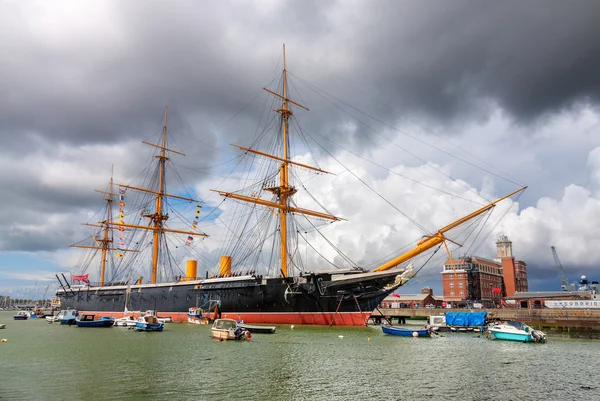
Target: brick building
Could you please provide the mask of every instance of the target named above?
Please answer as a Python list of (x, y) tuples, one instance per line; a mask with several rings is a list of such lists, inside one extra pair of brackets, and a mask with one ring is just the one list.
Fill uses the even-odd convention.
[(497, 258), (492, 260), (476, 256), (471, 256), (445, 262), (442, 273), (442, 283), (444, 300), (459, 305), (468, 302), (480, 302), (486, 307), (491, 307), (499, 305), (503, 296), (511, 296), (516, 292), (528, 291), (527, 267), (525, 262), (513, 259), (512, 250), (512, 242), (505, 236), (501, 236), (496, 243), (497, 249)]
[(421, 294), (400, 294), (394, 293), (382, 300), (381, 305), (382, 308), (423, 308), (427, 305), (436, 305), (436, 300), (433, 295), (433, 291), (430, 287), (425, 287), (421, 290)]

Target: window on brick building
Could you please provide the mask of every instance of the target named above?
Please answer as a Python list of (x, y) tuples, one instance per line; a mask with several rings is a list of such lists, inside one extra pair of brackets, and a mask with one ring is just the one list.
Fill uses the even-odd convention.
[(450, 296), (454, 296), (454, 291), (451, 291), (450, 294)]
[(462, 291), (460, 291), (460, 296), (464, 296), (464, 292)]
[(450, 288), (454, 288), (454, 282), (450, 282), (449, 285)]
[(459, 287), (462, 288), (463, 286), (463, 282), (461, 282), (463, 281), (459, 282)]

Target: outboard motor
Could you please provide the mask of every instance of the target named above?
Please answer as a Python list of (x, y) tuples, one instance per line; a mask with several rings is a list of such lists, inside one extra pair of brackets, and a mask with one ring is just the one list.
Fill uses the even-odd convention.
[(544, 343), (546, 340), (545, 335), (543, 332), (536, 330), (532, 330), (531, 335), (535, 342), (537, 342)]

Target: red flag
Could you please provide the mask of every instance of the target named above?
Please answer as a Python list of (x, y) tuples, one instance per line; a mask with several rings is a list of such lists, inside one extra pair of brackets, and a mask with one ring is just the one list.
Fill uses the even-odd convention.
[(85, 284), (89, 284), (89, 278), (88, 280), (89, 274), (84, 274), (86, 275), (72, 275), (72, 281), (81, 281), (87, 283)]

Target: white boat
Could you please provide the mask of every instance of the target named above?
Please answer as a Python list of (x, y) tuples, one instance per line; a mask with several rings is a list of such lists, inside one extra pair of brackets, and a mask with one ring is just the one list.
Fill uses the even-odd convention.
[(208, 324), (208, 320), (207, 318), (203, 316), (201, 308), (191, 307), (188, 311), (188, 315), (187, 322), (191, 324)]
[(58, 315), (54, 315), (52, 316), (46, 316), (45, 319), (48, 323), (58, 322), (59, 318)]
[(215, 320), (211, 329), (211, 334), (213, 338), (221, 340), (247, 340), (252, 337), (251, 333), (247, 330), (241, 327), (239, 327), (236, 321), (232, 319), (223, 318), (221, 319), (217, 319)]
[(78, 311), (69, 309), (70, 310), (61, 310), (57, 316), (58, 320), (58, 322), (62, 325), (66, 325), (75, 324), (76, 318), (78, 315)]
[(160, 322), (160, 319), (153, 315), (147, 314), (138, 318), (135, 325), (137, 331), (163, 331), (164, 326), (164, 322)]
[(171, 323), (173, 322), (172, 317), (158, 317), (157, 314), (155, 310), (148, 310), (140, 317), (152, 316), (157, 318), (159, 323), (165, 324), (166, 323)]
[(136, 325), (136, 318), (132, 315), (128, 315), (130, 316), (124, 316), (115, 320), (114, 326), (121, 327), (135, 327)]
[(546, 342), (546, 335), (542, 331), (533, 329), (529, 326), (521, 322), (509, 320), (509, 321), (494, 323), (489, 329), (489, 330), (497, 340), (503, 340), (523, 342), (538, 342), (542, 343)]

